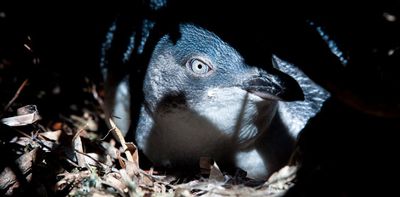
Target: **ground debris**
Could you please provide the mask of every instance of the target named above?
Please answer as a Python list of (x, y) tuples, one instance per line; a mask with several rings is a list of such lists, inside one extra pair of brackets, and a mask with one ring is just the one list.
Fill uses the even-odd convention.
[[(139, 167), (139, 155), (135, 144), (131, 142), (126, 142), (120, 131), (111, 120), (106, 120), (104, 115), (100, 109), (99, 97), (93, 99), (91, 105), (98, 105), (93, 108), (83, 106), (81, 112), (75, 110), (75, 114), (62, 114), (57, 118), (49, 120), (43, 118), (23, 124), (5, 126), (14, 134), (7, 140), (1, 139), (2, 143), (8, 148), (13, 155), (1, 170), (0, 183), (1, 194), (7, 196), (21, 195), (74, 196), (120, 196), (124, 197), (137, 196), (183, 197), (194, 196), (280, 196), (292, 186), (294, 182), (296, 167), (287, 167), (276, 173), (266, 182), (257, 182), (246, 177), (246, 172), (239, 172), (234, 176), (225, 175), (211, 158), (200, 158), (200, 174), (190, 178), (175, 176), (163, 171), (157, 171), (152, 168), (145, 171)], [(36, 106), (31, 110), (23, 113), (35, 113), (35, 116), (40, 117)], [(106, 121), (114, 128), (108, 129)]]
[(9, 126), (22, 126), (34, 123), (35, 122), (40, 119), (40, 117), (38, 113), (38, 111), (35, 105), (28, 105), (17, 109), (17, 115), (15, 116), (1, 119), (1, 123), (5, 124)]
[(15, 161), (14, 165), (11, 164), (9, 167), (4, 168), (4, 169), (0, 174), (0, 190), (5, 192), (6, 195), (10, 195), (13, 194), (14, 189), (18, 188), (21, 184), (21, 181), (25, 182), (31, 180), (32, 174), (31, 169), (32, 171), (32, 166), (39, 158), (41, 154), (41, 150), (38, 148), (36, 148), (26, 153), (21, 156)]

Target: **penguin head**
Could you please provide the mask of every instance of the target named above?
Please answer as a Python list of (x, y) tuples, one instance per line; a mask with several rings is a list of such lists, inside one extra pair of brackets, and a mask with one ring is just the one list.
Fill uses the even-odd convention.
[(203, 95), (215, 95), (219, 92), (234, 90), (232, 95), (224, 94), (228, 96), (234, 97), (239, 92), (238, 96), (247, 94), (258, 97), (260, 101), (293, 101), (305, 99), (303, 93), (300, 87), (294, 79), (278, 70), (273, 68), (274, 61), (271, 55), (265, 54), (265, 58), (272, 64), (269, 65), (249, 65), (239, 52), (222, 40), (215, 34), (200, 27), (190, 24), (180, 24), (179, 29), (180, 36), (176, 41), (168, 35), (162, 37), (154, 49), (148, 68), (144, 84), (145, 100), (152, 107), (158, 105), (166, 96), (175, 95), (180, 95), (185, 101), (193, 104), (204, 102)]

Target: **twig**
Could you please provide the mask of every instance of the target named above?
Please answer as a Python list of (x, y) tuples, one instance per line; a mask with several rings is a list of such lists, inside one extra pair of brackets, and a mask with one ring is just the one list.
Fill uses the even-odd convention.
[(27, 134), (20, 130), (13, 128), (12, 129), (20, 134), (25, 137), (31, 138), (32, 136)]
[(102, 167), (105, 168), (104, 166), (108, 167), (110, 166), (106, 166), (108, 165), (102, 163), (96, 159), (92, 157), (92, 156), (88, 154), (78, 150), (79, 149), (75, 149), (73, 150), (80, 154), (85, 156), (91, 159)]
[(96, 86), (97, 85), (93, 84), (91, 90), (92, 95), (95, 100), (101, 105), (99, 106), (103, 106), (104, 104), (103, 100), (101, 99), (97, 91)]
[(2, 114), (0, 114), (0, 118), (1, 118), (14, 102), (18, 97), (21, 92), (28, 82), (28, 79), (25, 79), (23, 83), (20, 86), (14, 96), (8, 103), (4, 109)]
[(72, 139), (72, 141), (76, 141), (75, 140), (80, 134), (81, 133), (85, 130), (86, 127), (87, 129), (87, 123), (84, 127), (77, 131)]
[[(70, 164), (76, 168), (80, 168), (80, 167), (76, 162), (72, 160), (67, 157), (65, 157), (65, 160)], [(63, 159), (61, 156), (60, 159)]]
[(22, 131), (18, 129), (10, 127), (13, 131), (15, 131), (21, 135), (25, 137), (29, 138), (36, 142), (43, 147), (47, 148), (47, 149), (51, 150), (51, 148), (43, 143), (40, 138), (39, 140), (38, 137), (41, 137), (41, 135), (37, 130), (34, 134), (30, 135), (29, 135)]
[(123, 135), (119, 128), (115, 125), (114, 121), (110, 118), (109, 117), (109, 122), (112, 128), (113, 128), (112, 130), (114, 135), (121, 144), (128, 161), (133, 162), (134, 162), (133, 156), (132, 155), (128, 149), (128, 146), (127, 148), (126, 143)]
[(100, 141), (104, 141), (108, 136), (114, 129), (113, 127), (112, 129), (110, 129), (104, 137), (100, 139)]

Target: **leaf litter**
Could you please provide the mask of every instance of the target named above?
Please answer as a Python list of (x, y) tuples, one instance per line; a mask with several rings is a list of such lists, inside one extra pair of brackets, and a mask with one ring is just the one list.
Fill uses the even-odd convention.
[[(91, 109), (83, 108), (81, 114), (70, 114), (57, 120), (40, 120), (39, 109), (34, 105), (28, 105), (17, 110), (17, 115), (0, 119), (4, 127), (15, 135), (8, 141), (1, 141), (12, 148), (12, 152), (16, 158), (14, 162), (7, 162), (4, 168), (0, 168), (0, 189), (3, 195), (8, 196), (27, 194), (32, 191), (35, 195), (44, 196), (51, 196), (55, 195), (64, 196), (158, 196), (162, 197), (177, 196), (281, 196), (295, 183), (296, 166), (286, 166), (271, 176), (267, 182), (258, 182), (247, 178), (245, 172), (240, 172), (233, 177), (222, 172), (212, 158), (200, 158), (199, 166), (200, 170), (200, 175), (188, 179), (164, 172), (159, 172), (151, 168), (145, 171), (139, 167), (139, 156), (138, 151), (134, 143), (126, 141), (121, 132), (115, 125), (112, 120), (105, 120), (101, 108), (102, 100), (95, 88), (91, 88), (91, 102), (95, 107)], [(111, 125), (110, 130), (104, 126), (106, 121)], [(47, 121), (47, 126), (42, 124)]]

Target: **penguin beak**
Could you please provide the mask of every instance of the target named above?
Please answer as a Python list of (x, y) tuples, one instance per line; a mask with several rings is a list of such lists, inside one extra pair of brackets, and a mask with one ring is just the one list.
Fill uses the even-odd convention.
[(302, 90), (298, 83), (292, 78), (284, 73), (281, 72), (277, 70), (272, 74), (268, 74), (264, 72), (260, 72), (260, 74), (244, 81), (241, 88), (264, 99), (269, 100), (294, 101), (304, 100), (304, 95)]

